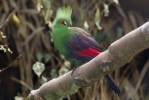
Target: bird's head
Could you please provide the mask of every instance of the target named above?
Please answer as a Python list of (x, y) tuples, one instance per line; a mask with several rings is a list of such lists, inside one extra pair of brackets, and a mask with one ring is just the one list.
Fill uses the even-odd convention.
[(52, 26), (53, 27), (66, 28), (73, 26), (72, 25), (71, 16), (72, 12), (72, 8), (69, 6), (65, 6), (67, 7), (64, 6), (60, 8), (59, 8), (57, 12), (56, 17)]

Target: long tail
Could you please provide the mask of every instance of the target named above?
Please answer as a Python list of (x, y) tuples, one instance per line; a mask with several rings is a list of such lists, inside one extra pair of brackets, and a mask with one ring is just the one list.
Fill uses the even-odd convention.
[(111, 75), (108, 74), (104, 76), (108, 82), (112, 90), (119, 96), (121, 93), (120, 89), (119, 88), (111, 76)]

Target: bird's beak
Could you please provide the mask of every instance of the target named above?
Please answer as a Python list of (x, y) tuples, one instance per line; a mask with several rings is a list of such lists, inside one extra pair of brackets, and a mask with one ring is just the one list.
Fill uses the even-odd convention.
[(71, 24), (68, 26), (72, 27), (74, 25)]

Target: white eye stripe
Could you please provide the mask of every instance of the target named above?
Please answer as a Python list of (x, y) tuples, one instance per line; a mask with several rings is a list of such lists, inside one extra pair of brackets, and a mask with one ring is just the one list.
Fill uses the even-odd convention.
[(68, 25), (67, 24), (64, 20), (64, 25)]

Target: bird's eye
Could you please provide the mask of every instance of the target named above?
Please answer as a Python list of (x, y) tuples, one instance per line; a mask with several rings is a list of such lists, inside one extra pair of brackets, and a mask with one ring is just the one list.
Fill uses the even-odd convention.
[(61, 23), (61, 24), (66, 25), (67, 25), (66, 21), (62, 20)]

